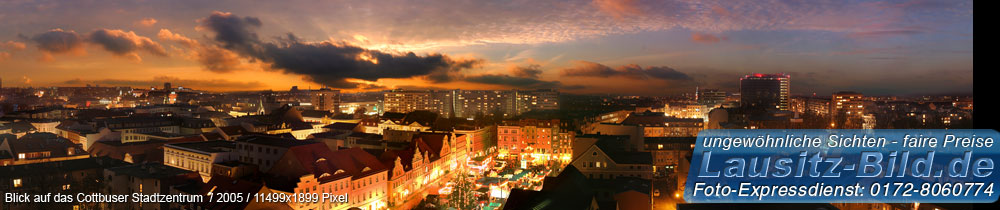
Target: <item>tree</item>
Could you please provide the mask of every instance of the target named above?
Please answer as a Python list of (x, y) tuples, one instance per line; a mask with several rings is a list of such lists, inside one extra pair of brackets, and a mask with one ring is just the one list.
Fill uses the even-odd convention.
[(449, 196), (449, 201), (447, 205), (449, 207), (453, 207), (459, 209), (474, 209), (478, 200), (475, 194), (475, 184), (466, 177), (464, 176), (459, 176), (455, 179), (456, 181), (455, 185), (453, 188), (452, 192)]

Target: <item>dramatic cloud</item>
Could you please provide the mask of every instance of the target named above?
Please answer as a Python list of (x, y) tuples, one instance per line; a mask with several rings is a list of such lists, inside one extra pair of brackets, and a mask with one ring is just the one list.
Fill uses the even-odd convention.
[(517, 77), (507, 75), (489, 74), (481, 75), (466, 77), (465, 81), (476, 83), (509, 86), (514, 87), (534, 89), (541, 88), (545, 89), (550, 88), (558, 88), (563, 86), (559, 81), (543, 81), (535, 78)]
[(152, 18), (145, 18), (141, 20), (135, 22), (135, 24), (139, 26), (150, 27), (154, 25), (158, 22), (156, 19)]
[(211, 88), (218, 90), (246, 90), (257, 89), (264, 86), (261, 82), (255, 81), (235, 81), (220, 79), (203, 80), (197, 79), (183, 79), (175, 77), (165, 76), (156, 76), (149, 80), (110, 79), (90, 80), (74, 79), (61, 82), (60, 84), (69, 85), (77, 85), (94, 84), (104, 86), (124, 86), (140, 88), (145, 87), (159, 87), (165, 82), (169, 82), (176, 86), (180, 86), (197, 89)]
[(261, 56), (256, 54), (260, 50), (256, 48), (263, 43), (258, 37), (255, 30), (259, 28), (262, 24), (258, 18), (252, 17), (238, 17), (230, 13), (224, 12), (214, 11), (209, 17), (199, 20), (199, 29), (209, 30), (215, 33), (214, 40), (221, 44), (224, 48), (255, 56)]
[(617, 68), (613, 68), (597, 63), (585, 61), (578, 61), (574, 67), (568, 68), (562, 70), (562, 76), (573, 77), (622, 77), (641, 80), (652, 79), (679, 80), (691, 80), (691, 77), (686, 74), (665, 66), (642, 68), (641, 66), (634, 64), (625, 65)]
[(540, 74), (542, 73), (541, 66), (537, 64), (530, 64), (532, 65), (524, 66), (515, 66), (511, 68), (511, 74), (518, 77), (529, 78), (539, 78)]
[(511, 66), (509, 69), (511, 75), (503, 74), (483, 74), (464, 77), (463, 81), (474, 83), (494, 85), (498, 85), (516, 88), (535, 89), (547, 89), (551, 88), (568, 89), (578, 89), (584, 86), (575, 86), (565, 85), (558, 81), (549, 81), (541, 80), (540, 76), (542, 72), (541, 65), (537, 64), (529, 64), (525, 66)]
[[(711, 33), (752, 30), (767, 31), (779, 30), (820, 31), (851, 33), (904, 30), (915, 25), (931, 25), (932, 31), (943, 31), (955, 23), (971, 22), (973, 4), (972, 0), (860, 1), (831, 0), (795, 1), (768, 0), (748, 1), (712, 0), (578, 0), (546, 1), (524, 0), (490, 1), (444, 0), (415, 3), (407, 0), (360, 1), (354, 0), (332, 1), (296, 0), (280, 1), (256, 1), (252, 4), (233, 4), (227, 1), (176, 0), (178, 1), (142, 3), (141, 8), (157, 8), (154, 14), (134, 14), (129, 22), (155, 15), (169, 14), (178, 18), (191, 18), (185, 13), (178, 13), (173, 10), (199, 8), (215, 8), (260, 16), (266, 19), (282, 21), (282, 28), (312, 28), (297, 34), (307, 37), (333, 37), (339, 40), (367, 37), (360, 45), (370, 49), (385, 47), (412, 49), (430, 49), (443, 46), (481, 45), (485, 43), (506, 43), (527, 44), (569, 41), (610, 35), (679, 29)], [(20, 1), (0, 10), (9, 17), (47, 17), (55, 15), (45, 13), (34, 16), (38, 2)], [(66, 8), (68, 4), (44, 3), (60, 6), (54, 9), (70, 10), (75, 15), (86, 9), (103, 12), (105, 8), (122, 7), (114, 3), (97, 2), (85, 5), (99, 8)], [(251, 25), (261, 23), (260, 19), (243, 21)], [(69, 15), (51, 17), (57, 19), (69, 16)], [(131, 12), (133, 8), (121, 8)], [(279, 11), (270, 8), (284, 8)]]
[(215, 12), (208, 17), (199, 21), (200, 27), (213, 33), (212, 39), (223, 48), (233, 51), (248, 58), (269, 63), (271, 68), (281, 70), (287, 73), (302, 75), (310, 81), (337, 88), (357, 88), (359, 83), (350, 81), (347, 79), (358, 79), (368, 81), (376, 81), (383, 78), (404, 78), (423, 77), (432, 82), (447, 82), (459, 77), (461, 70), (475, 67), (484, 61), (475, 59), (469, 60), (454, 59), (442, 54), (432, 54), (421, 56), (414, 53), (396, 54), (362, 48), (344, 43), (320, 42), (304, 42), (290, 33), (276, 42), (267, 42), (260, 40), (255, 30), (263, 25), (259, 19), (252, 17), (240, 17), (229, 13)]
[(29, 41), (35, 44), (39, 51), (43, 52), (43, 60), (47, 60), (51, 59), (51, 54), (55, 54), (71, 52), (76, 52), (82, 54), (84, 51), (84, 44), (89, 43), (95, 44), (110, 52), (115, 55), (124, 56), (137, 61), (142, 61), (137, 52), (141, 50), (149, 52), (151, 54), (161, 56), (167, 56), (166, 52), (162, 46), (147, 37), (140, 36), (131, 31), (100, 29), (93, 31), (85, 36), (73, 31), (67, 31), (60, 29), (53, 29), (49, 31), (29, 37), (20, 34), (21, 38)]
[(692, 41), (699, 43), (716, 43), (726, 39), (725, 36), (721, 38), (711, 34), (704, 33), (700, 33), (694, 32), (696, 33), (692, 33), (691, 38)]
[(239, 55), (231, 51), (212, 45), (206, 45), (202, 44), (196, 40), (172, 32), (166, 29), (161, 29), (158, 35), (159, 39), (173, 42), (189, 50), (186, 58), (197, 61), (203, 65), (206, 70), (217, 72), (230, 72), (241, 67), (241, 59)]
[(121, 56), (128, 56), (134, 59), (140, 59), (137, 54), (137, 51), (142, 50), (146, 51), (154, 55), (162, 56), (166, 56), (166, 52), (160, 44), (153, 42), (150, 38), (137, 35), (131, 31), (127, 32), (120, 30), (99, 29), (89, 34), (89, 41), (102, 47), (113, 54)]
[(22, 35), (22, 37), (35, 43), (37, 48), (41, 51), (49, 53), (62, 53), (81, 50), (85, 41), (85, 38), (81, 36), (74, 31), (65, 31), (61, 29), (52, 29), (50, 31), (35, 35), (31, 37), (26, 37)]
[[(16, 1), (0, 3), (0, 30), (8, 33), (0, 39), (0, 55), (14, 75), (24, 74), (44, 85), (95, 72), (136, 80), (135, 75), (158, 75), (163, 71), (190, 73), (198, 71), (172, 60), (203, 65), (211, 78), (275, 77), (261, 81), (270, 87), (306, 85), (315, 81), (336, 87), (410, 86), (451, 86), (431, 83), (455, 81), (476, 87), (475, 81), (502, 84), (535, 84), (526, 79), (587, 85), (587, 93), (631, 93), (646, 90), (658, 95), (670, 88), (689, 90), (688, 85), (731, 87), (737, 75), (722, 75), (718, 81), (698, 75), (715, 71), (811, 72), (836, 71), (825, 76), (854, 75), (876, 85), (856, 87), (848, 80), (811, 84), (798, 75), (792, 91), (855, 89), (867, 93), (881, 92), (916, 93), (929, 89), (961, 89), (972, 80), (937, 81), (921, 90), (906, 85), (914, 81), (893, 79), (932, 69), (954, 69), (953, 75), (972, 70), (973, 4), (971, 0), (911, 0), (889, 1), (848, 0), (766, 0), (744, 1), (718, 0), (561, 0), (557, 1), (511, 0), (500, 1), (466, 0), (421, 1), (419, 5), (407, 0), (360, 1), (356, 0), (320, 1), (308, 0), (256, 1), (252, 4), (237, 4), (227, 1), (174, 0), (123, 4), (107, 1), (54, 2)], [(102, 52), (93, 58), (65, 60), (55, 64), (38, 64), (25, 60), (24, 52), (48, 56), (93, 50), (104, 51), (106, 46), (91, 41), (91, 31), (102, 28), (132, 31), (162, 44), (171, 57), (139, 66), (96, 60), (107, 56)], [(510, 65), (521, 65), (534, 58), (544, 67), (559, 67), (538, 72), (536, 68), (512, 69)], [(585, 69), (566, 61), (589, 60), (615, 65)], [(686, 81), (661, 80), (657, 77), (680, 77), (686, 74), (694, 79)], [(252, 17), (223, 14), (208, 16), (212, 8)], [(154, 27), (171, 29), (157, 40)], [(458, 59), (458, 55), (479, 57), (492, 62)], [(560, 77), (563, 67), (579, 70)], [(23, 42), (24, 47), (1, 42), (9, 40)], [(684, 71), (653, 67), (666, 64)], [(263, 68), (270, 72), (234, 71)], [(391, 63), (407, 63), (400, 68), (391, 68)], [(144, 49), (137, 49), (139, 55), (147, 56)], [(155, 17), (156, 23), (141, 19)], [(619, 65), (638, 64), (642, 68)]]

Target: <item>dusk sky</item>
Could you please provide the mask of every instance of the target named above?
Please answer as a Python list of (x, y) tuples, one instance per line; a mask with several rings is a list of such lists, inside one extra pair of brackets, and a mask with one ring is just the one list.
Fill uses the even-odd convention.
[(663, 95), (691, 92), (697, 87), (737, 91), (739, 77), (750, 72), (791, 74), (791, 93), (829, 95), (832, 91), (851, 90), (870, 95), (972, 93), (973, 64), (973, 1), (956, 0), (872, 1), (779, 0), (767, 1), (572, 0), (552, 1), (522, 0), (496, 1), (450, 0), (430, 1), (378, 0), (308, 1), (213, 1), (191, 0), (147, 1), (56, 1), (0, 0), (0, 74), (4, 86), (82, 86), (86, 85), (148, 87), (170, 82), (177, 86), (216, 91), (252, 90), (332, 87), (350, 92), (394, 88), (458, 88), (465, 89), (556, 88), (564, 92)]

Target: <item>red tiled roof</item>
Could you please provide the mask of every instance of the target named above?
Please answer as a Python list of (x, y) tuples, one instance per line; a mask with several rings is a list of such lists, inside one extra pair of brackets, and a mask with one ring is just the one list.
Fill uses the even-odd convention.
[(388, 150), (383, 153), (379, 158), (384, 166), (385, 166), (389, 172), (390, 177), (394, 175), (392, 173), (395, 168), (395, 161), (398, 157), (400, 159), (400, 163), (403, 168), (403, 171), (409, 171), (413, 169), (412, 163), (415, 156), (415, 151), (412, 146), (408, 148), (401, 150)]
[(443, 146), (448, 139), (449, 134), (441, 133), (419, 133), (413, 142), (417, 143), (419, 138), (419, 143), (424, 143), (416, 145), (420, 147), (421, 151), (428, 151), (431, 157), (430, 160), (435, 160), (440, 158)]
[[(335, 151), (331, 151), (322, 144), (305, 145), (293, 147), (285, 154), (293, 154), (299, 163), (299, 167), (312, 174), (321, 182), (336, 180), (350, 176), (355, 179), (360, 178), (386, 170), (386, 167), (374, 156), (366, 152), (359, 148), (344, 149)], [(325, 173), (331, 176), (324, 177), (320, 177)], [(345, 173), (337, 174), (336, 172), (341, 170)], [(365, 166), (371, 170), (364, 171)]]

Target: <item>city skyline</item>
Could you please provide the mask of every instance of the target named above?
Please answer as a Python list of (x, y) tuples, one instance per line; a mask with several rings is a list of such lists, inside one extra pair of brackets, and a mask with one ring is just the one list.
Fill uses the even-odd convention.
[(236, 4), (229, 2), (170, 2), (134, 3), (84, 2), (1, 2), (0, 63), (4, 87), (101, 85), (106, 86), (158, 87), (165, 83), (210, 91), (285, 90), (293, 86), (315, 89), (326, 86), (350, 92), (402, 88), (433, 89), (521, 89), (556, 88), (562, 92), (661, 95), (692, 92), (697, 87), (737, 92), (738, 78), (749, 73), (789, 73), (792, 95), (825, 95), (846, 89), (872, 95), (972, 93), (972, 1), (902, 1), (880, 2), (854, 1), (778, 2), (680, 2), (595, 0), (550, 2), (435, 2), (424, 4), (405, 4), (397, 2), (308, 2)]

